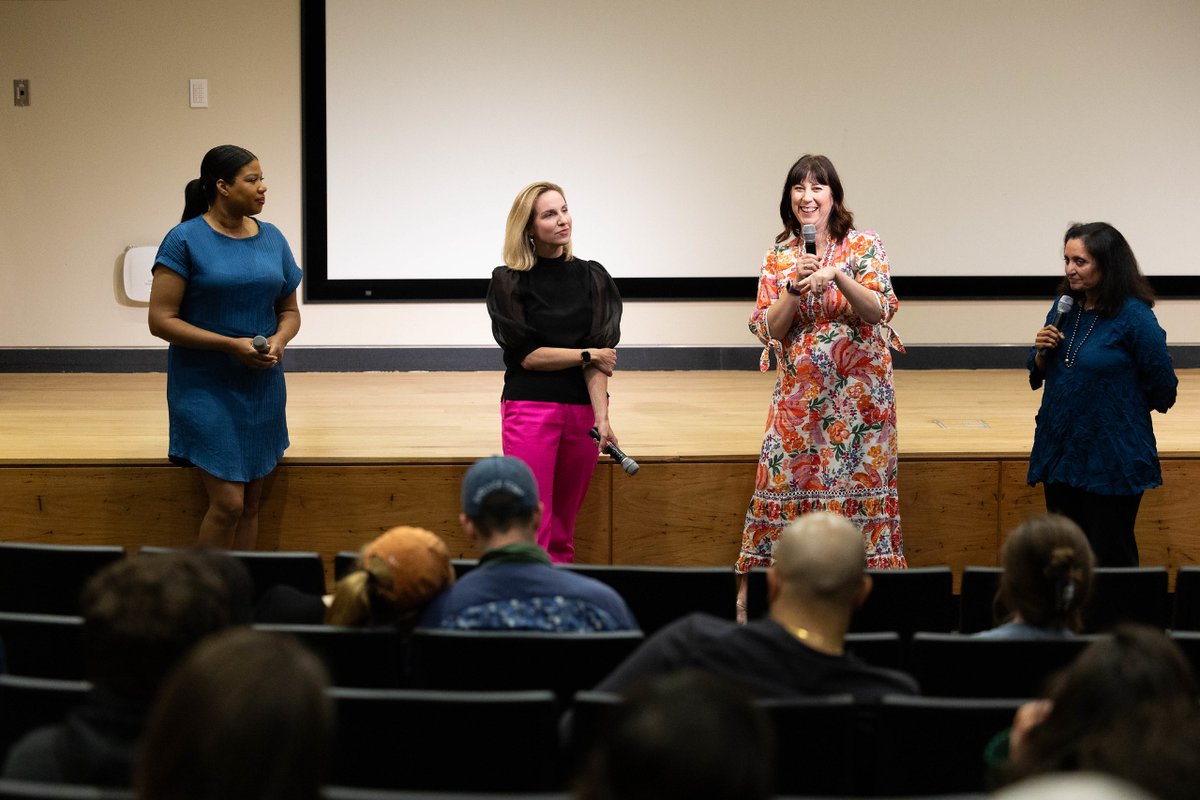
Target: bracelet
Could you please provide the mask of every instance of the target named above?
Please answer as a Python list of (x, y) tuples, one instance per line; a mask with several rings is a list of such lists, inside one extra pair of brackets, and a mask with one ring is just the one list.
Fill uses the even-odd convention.
[(789, 282), (785, 284), (785, 291), (789, 294), (796, 296), (802, 296), (803, 292), (793, 287), (795, 285)]

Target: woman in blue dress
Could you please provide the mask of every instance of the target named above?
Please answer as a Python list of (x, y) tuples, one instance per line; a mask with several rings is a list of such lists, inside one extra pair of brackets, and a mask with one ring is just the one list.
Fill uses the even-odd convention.
[[(202, 159), (200, 177), (187, 184), (182, 221), (164, 238), (155, 259), (149, 314), (150, 332), (169, 342), (167, 392), (170, 425), (169, 458), (176, 463), (200, 468), (209, 502), (198, 536), (202, 544), (235, 549), (254, 549), (264, 478), (274, 469), (289, 444), (285, 416), (286, 392), (282, 367), (283, 352), (301, 326), (296, 293), (302, 275), (285, 239), (275, 226), (255, 218), (265, 204), (266, 186), (258, 159), (251, 152), (231, 144), (211, 149)], [(267, 344), (254, 347), (255, 336), (264, 336)]]
[(1111, 225), (1099, 222), (1073, 225), (1064, 236), (1064, 280), (1058, 292), (1072, 296), (1074, 305), (1058, 328), (1051, 324), (1053, 308), (1036, 336), (1027, 360), (1032, 389), (1044, 387), (1027, 478), (1029, 485), (1044, 483), (1047, 510), (1068, 516), (1083, 529), (1101, 567), (1138, 566), (1139, 558), (1133, 529), (1143, 492), (1163, 483), (1150, 411), (1166, 412), (1175, 402), (1178, 382), (1166, 344), (1166, 336), (1152, 311), (1154, 296), (1126, 239)]

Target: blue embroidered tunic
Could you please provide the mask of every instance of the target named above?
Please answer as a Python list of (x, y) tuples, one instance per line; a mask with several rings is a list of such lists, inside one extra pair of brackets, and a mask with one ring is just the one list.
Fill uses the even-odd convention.
[[(1175, 403), (1178, 382), (1166, 344), (1166, 336), (1150, 308), (1143, 301), (1129, 297), (1117, 315), (1105, 318), (1076, 305), (1063, 322), (1062, 331), (1066, 337), (1048, 356), (1044, 374), (1035, 365), (1036, 348), (1030, 348), (1027, 359), (1031, 388), (1036, 390), (1044, 385), (1027, 479), (1029, 483), (1061, 483), (1099, 495), (1134, 495), (1163, 483), (1150, 414), (1151, 409), (1164, 413)], [(1053, 307), (1046, 317), (1048, 325), (1054, 314)]]
[[(175, 463), (196, 466), (225, 481), (249, 482), (271, 473), (289, 444), (285, 414), (286, 392), (282, 364), (268, 369), (251, 369), (224, 352), (185, 348), (171, 344), (168, 351), (167, 397), (170, 427), (168, 456)], [(200, 328), (233, 337), (271, 336), (277, 329), (276, 303), (294, 293), (302, 276), (285, 239), (275, 226), (257, 219), (259, 231), (255, 236), (239, 239), (219, 234), (200, 216), (173, 227), (161, 244), (154, 263), (180, 274), (188, 283), (180, 308), (180, 318)]]

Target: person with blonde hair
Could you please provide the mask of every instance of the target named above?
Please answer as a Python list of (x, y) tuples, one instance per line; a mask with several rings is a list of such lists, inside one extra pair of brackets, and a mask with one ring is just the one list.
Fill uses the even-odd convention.
[[(608, 381), (616, 367), (622, 302), (613, 280), (599, 263), (575, 258), (571, 246), (573, 223), (561, 186), (539, 181), (524, 188), (515, 198), (508, 217), (503, 255), (506, 263), (493, 271), (486, 299), (495, 339), (504, 352), (505, 373), (501, 404), (503, 453), (523, 460), (534, 472), (545, 511), (536, 539), (554, 562), (572, 562), (574, 522), (585, 496), (601, 448), (618, 442), (609, 420)], [(588, 434), (595, 427), (598, 443)]]
[(1087, 539), (1078, 525), (1066, 517), (1056, 514), (1042, 514), (1026, 520), (1009, 535), (1002, 548), (1003, 573), (996, 599), (996, 609), (1007, 609), (1009, 615), (1003, 625), (975, 635), (982, 638), (1059, 638), (1081, 632), (1083, 627), (1082, 610), (1090, 594), (1095, 560)]

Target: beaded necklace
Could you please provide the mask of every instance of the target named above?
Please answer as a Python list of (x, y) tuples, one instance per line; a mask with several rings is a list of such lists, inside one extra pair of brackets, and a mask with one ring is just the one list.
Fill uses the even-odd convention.
[(1079, 352), (1094, 328), (1099, 316), (1093, 312), (1093, 318), (1087, 330), (1072, 354), (1072, 350), (1083, 313), (1085, 313), (1085, 309), (1081, 308), (1079, 314), (1076, 318), (1072, 332), (1071, 338), (1068, 343), (1064, 355), (1064, 363), (1067, 368), (1071, 368), (1078, 359)]

